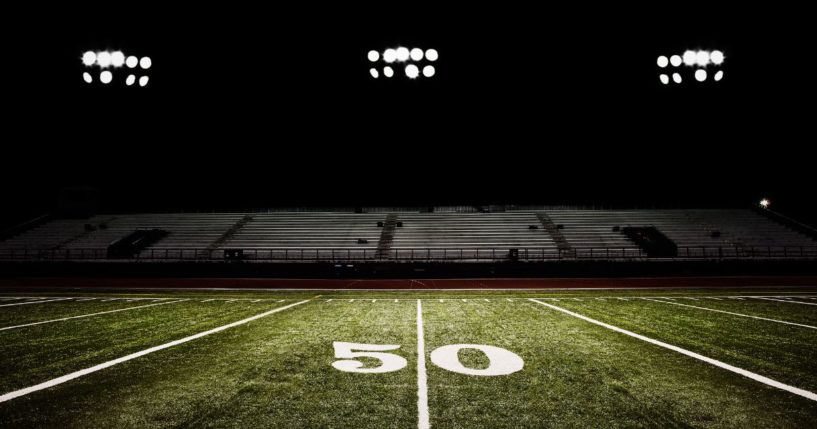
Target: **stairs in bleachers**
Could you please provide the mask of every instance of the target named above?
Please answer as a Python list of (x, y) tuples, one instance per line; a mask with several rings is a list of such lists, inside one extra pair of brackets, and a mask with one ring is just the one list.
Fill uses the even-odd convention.
[(383, 224), (380, 237), (378, 243), (376, 253), (376, 258), (379, 260), (389, 258), (391, 251), (391, 247), (397, 227), (398, 221), (398, 214), (388, 214)]
[(214, 250), (219, 248), (239, 231), (248, 223), (253, 220), (254, 216), (248, 214), (243, 217), (236, 222), (232, 227), (210, 244), (207, 248), (207, 250)]
[(565, 253), (569, 253), (572, 249), (572, 247), (562, 233), (561, 230), (546, 213), (538, 212), (536, 215), (539, 221), (545, 230), (552, 238), (560, 252)]

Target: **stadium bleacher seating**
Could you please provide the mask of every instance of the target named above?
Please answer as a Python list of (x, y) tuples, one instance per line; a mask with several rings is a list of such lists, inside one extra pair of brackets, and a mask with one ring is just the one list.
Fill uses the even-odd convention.
[(491, 209), (480, 210), (474, 207), (436, 207), (430, 212), (425, 208), (409, 209), (379, 208), (331, 211), (275, 211), (260, 213), (171, 213), (96, 215), (86, 219), (54, 219), (0, 242), (0, 259), (35, 257), (94, 259), (104, 258), (105, 250), (110, 244), (139, 230), (160, 229), (169, 233), (137, 254), (136, 258), (174, 260), (201, 259), (224, 260), (226, 249), (242, 251), (242, 260), (272, 261), (287, 260), (507, 260), (513, 251), (519, 260), (644, 258), (648, 256), (642, 248), (623, 233), (623, 229), (653, 227), (678, 246), (678, 258), (778, 257), (817, 256), (817, 243), (810, 237), (753, 210), (746, 209), (654, 210), (607, 210), (559, 208)]

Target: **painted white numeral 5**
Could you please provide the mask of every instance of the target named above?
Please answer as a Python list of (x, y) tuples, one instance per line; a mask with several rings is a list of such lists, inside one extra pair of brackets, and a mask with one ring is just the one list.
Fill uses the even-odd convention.
[[(524, 363), (521, 357), (505, 349), (493, 346), (472, 344), (456, 344), (439, 347), (430, 354), (431, 362), (443, 369), (457, 373), (476, 376), (498, 376), (511, 374), (523, 369)], [(463, 349), (474, 349), (482, 351), (489, 358), (489, 364), (487, 368), (481, 369), (474, 369), (465, 367), (459, 359), (458, 352)]]
[[(333, 342), (336, 358), (349, 360), (340, 360), (333, 362), (332, 366), (341, 371), (357, 373), (383, 373), (397, 371), (407, 366), (407, 360), (400, 356), (393, 354), (380, 352), (400, 349), (400, 345), (378, 345), (342, 342)], [(368, 357), (378, 359), (383, 363), (380, 366), (371, 368), (363, 368), (363, 362), (352, 359), (361, 357)]]

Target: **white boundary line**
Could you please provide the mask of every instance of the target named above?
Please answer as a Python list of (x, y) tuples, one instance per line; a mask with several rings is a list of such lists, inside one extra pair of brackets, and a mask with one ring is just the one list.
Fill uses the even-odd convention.
[(780, 302), (791, 303), (797, 304), (810, 305), (814, 306), (817, 305), (817, 304), (797, 301), (784, 300), (765, 297), (757, 297), (757, 299)]
[(32, 326), (57, 322), (75, 319), (84, 318), (100, 315), (113, 313), (137, 309), (150, 307), (181, 302), (189, 300), (185, 299), (184, 300), (172, 301), (166, 301), (159, 303), (137, 306), (130, 307), (94, 313), (49, 320), (36, 322), (14, 326), (0, 327), (0, 331), (2, 331)]
[(418, 383), (418, 429), (430, 429), (430, 424), (428, 402), (427, 372), (426, 367), (423, 321), (422, 316), (422, 305), (421, 300), (417, 299), (417, 341), (418, 359), (417, 363)]
[(674, 302), (657, 300), (658, 299), (646, 299), (649, 301), (673, 305), (698, 309), (742, 317), (778, 323), (812, 329), (817, 329), (817, 327), (808, 325), (795, 323), (786, 321), (738, 313), (708, 308)]
[(71, 298), (59, 298), (61, 299), (43, 300), (18, 303), (6, 304), (0, 305), (0, 307), (5, 307), (23, 305), (34, 304), (47, 303), (52, 302), (63, 301), (73, 299)]
[(173, 341), (122, 357), (88, 368), (78, 371), (32, 386), (0, 395), (0, 403), (22, 396), (58, 385), (66, 382), (110, 367), (151, 353), (172, 347), (206, 336), (241, 325), (245, 324), (264, 317), (311, 301), (311, 299), (307, 299), (296, 303), (273, 309), (269, 311), (235, 322), (177, 340)]
[(676, 346), (659, 341), (603, 322), (582, 315), (551, 304), (548, 304), (531, 298), (530, 301), (594, 324), (629, 336), (688, 356), (751, 379), (767, 385), (783, 390), (817, 402), (817, 394), (785, 384), (769, 378), (725, 363)]

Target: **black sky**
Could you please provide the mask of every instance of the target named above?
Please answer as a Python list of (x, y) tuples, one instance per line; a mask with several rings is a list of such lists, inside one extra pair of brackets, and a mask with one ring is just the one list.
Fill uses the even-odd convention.
[[(61, 186), (88, 185), (100, 189), (106, 207), (135, 209), (355, 205), (370, 204), (403, 205), (501, 203), (660, 205), (744, 205), (764, 195), (798, 210), (808, 210), (812, 176), (813, 31), (806, 10), (784, 6), (746, 7), (680, 4), (619, 6), (572, 3), (537, 4), (530, 2), (439, 6), (454, 2), (341, 4), (300, 3), (195, 5), (172, 2), (109, 5), (31, 6), (4, 17), (4, 121), (2, 189), (12, 210), (27, 211), (50, 205)], [(82, 51), (119, 48), (127, 54), (152, 56), (151, 82), (144, 88), (125, 88), (122, 73), (110, 87), (82, 83)], [(438, 49), (437, 76), (431, 79), (371, 79), (365, 53), (401, 45)], [(683, 85), (660, 85), (656, 57), (701, 48), (725, 51), (723, 82), (693, 83), (687, 68)]]

